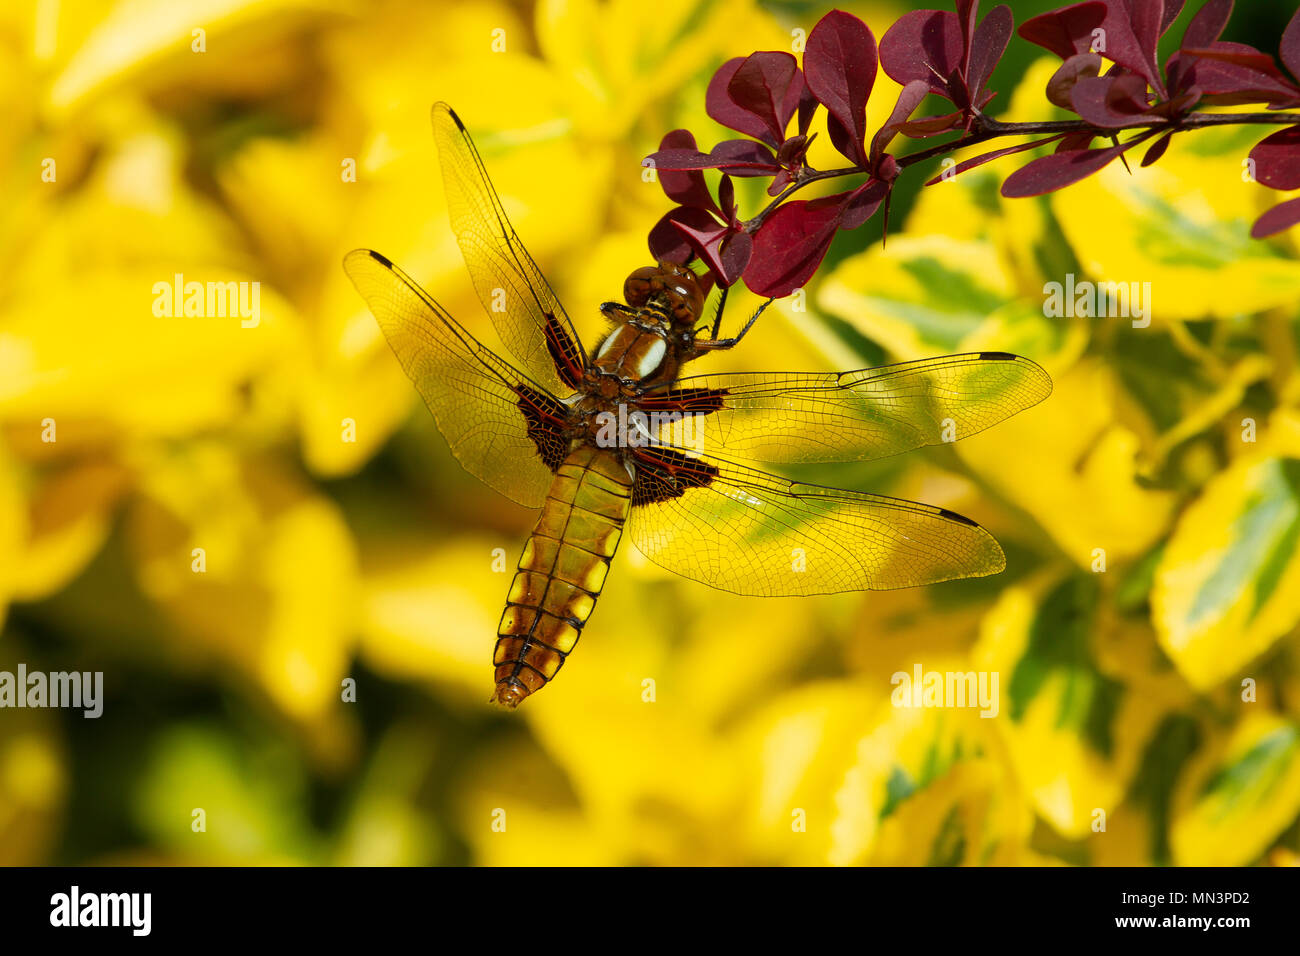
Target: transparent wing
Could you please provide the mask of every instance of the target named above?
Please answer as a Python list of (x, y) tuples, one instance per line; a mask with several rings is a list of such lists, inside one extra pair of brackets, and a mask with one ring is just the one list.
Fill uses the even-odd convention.
[(658, 434), (662, 441), (762, 462), (834, 462), (879, 459), (919, 447), (970, 437), (1047, 398), (1053, 386), (1047, 373), (1033, 361), (1007, 353), (985, 352), (954, 355), (835, 374), (718, 374), (684, 378), (653, 403), (673, 410), (704, 415), (661, 426)]
[(454, 455), (468, 471), (499, 492), (527, 507), (540, 507), (550, 486), (556, 454), (564, 456), (555, 433), (567, 414), (566, 405), (476, 340), (411, 279), (382, 255), (368, 250), (354, 250), (344, 258), (344, 269), (371, 310), (397, 358), (433, 414)]
[(1005, 568), (1004, 554), (993, 536), (973, 522), (947, 510), (903, 500), (796, 482), (706, 455), (653, 446), (633, 451), (636, 472), (629, 536), (651, 561), (693, 580), (725, 591), (754, 596), (790, 596), (909, 587), (996, 573)]
[(558, 299), (512, 227), (470, 137), (457, 115), (445, 102), (434, 105), (432, 115), (434, 136), (438, 149), (451, 224), (477, 293), (505, 346), (533, 378), (555, 394), (568, 396), (580, 380), (585, 357), (578, 335)]

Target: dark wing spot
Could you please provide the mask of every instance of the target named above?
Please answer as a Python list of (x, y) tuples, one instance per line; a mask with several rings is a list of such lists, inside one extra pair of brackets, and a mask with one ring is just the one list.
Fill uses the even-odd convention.
[(717, 468), (705, 461), (666, 447), (646, 447), (632, 450), (636, 466), (636, 475), (632, 496), (633, 506), (644, 505), (680, 497), (689, 489), (708, 486), (719, 473)]
[(552, 312), (547, 312), (544, 333), (547, 349), (561, 381), (570, 388), (575, 390), (582, 379), (583, 363), (578, 355), (575, 344)]
[(1012, 353), (1004, 352), (980, 352), (979, 359), (987, 361), (1014, 361), (1018, 359), (1018, 356)]
[(677, 412), (683, 414), (705, 414), (725, 408), (725, 399), (730, 391), (726, 389), (690, 388), (670, 390), (660, 394), (642, 397), (637, 402), (639, 407), (647, 411), (656, 411)]
[(568, 424), (569, 407), (523, 384), (518, 384), (513, 388), (519, 398), (516, 404), (525, 417), (528, 437), (533, 441), (543, 461), (552, 472), (556, 472), (567, 456), (569, 442), (565, 435), (565, 428)]
[(977, 528), (980, 527), (976, 522), (964, 516), (946, 509), (939, 509), (940, 516), (944, 518), (958, 523)]

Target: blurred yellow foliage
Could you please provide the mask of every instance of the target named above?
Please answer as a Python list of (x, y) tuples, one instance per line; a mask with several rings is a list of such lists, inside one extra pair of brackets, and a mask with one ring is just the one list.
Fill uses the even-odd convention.
[[(420, 4), (342, 0), (40, 0), (0, 12), (0, 168), (7, 190), (0, 226), (0, 666), (103, 671), (110, 696), (101, 719), (34, 710), (0, 710), (0, 862), (977, 865), (1296, 863), (1300, 801), (1300, 382), (1294, 372), (1300, 277), (1293, 241), (1247, 238), (1266, 192), (1239, 174), (1255, 133), (1228, 128), (1176, 139), (1165, 162), (1130, 174), (1118, 165), (1049, 199), (1007, 202), (996, 191), (1007, 159), (921, 191), (885, 247), (845, 234), (803, 310), (782, 302), (717, 369), (847, 368), (973, 349), (1017, 351), (1043, 364), (1057, 387), (1047, 403), (952, 449), (824, 473), (824, 481), (955, 507), (994, 529), (1009, 551), (1004, 575), (916, 592), (758, 601), (710, 591), (661, 571), (625, 546), (586, 638), (557, 683), (508, 720), (486, 712), (493, 630), (530, 514), (475, 484), (450, 457), (338, 263), (356, 245), (382, 249), (471, 327), (486, 326), (446, 221), (427, 110), (449, 100), (473, 131), (512, 220), (584, 331), (645, 255), (645, 234), (668, 204), (638, 163), (674, 127), (725, 139), (702, 108), (709, 75), (728, 57), (789, 46), (817, 18), (805, 8), (732, 0)], [(1044, 285), (1065, 275), (1152, 283), (1152, 322), (1045, 315)], [(259, 321), (158, 315), (155, 287), (177, 278), (261, 284)], [(999, 676), (998, 710), (898, 706), (897, 684), (917, 668)], [(1042, 89), (1055, 64), (1038, 63), (1010, 101), (1010, 116), (1045, 119)], [(906, 3), (850, 2), (879, 38)], [(869, 110), (884, 118), (899, 89), (881, 74)], [(837, 166), (823, 126), (811, 162)]]

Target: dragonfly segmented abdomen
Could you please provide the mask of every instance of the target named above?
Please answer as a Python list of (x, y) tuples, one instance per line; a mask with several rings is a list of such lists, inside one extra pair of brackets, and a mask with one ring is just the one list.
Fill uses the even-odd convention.
[(584, 444), (572, 450), (557, 471), (537, 524), (524, 548), (500, 624), (494, 656), (496, 687), (492, 700), (511, 709), (554, 677), (576, 643), (601, 591), (631, 506), (631, 477), (616, 453)]

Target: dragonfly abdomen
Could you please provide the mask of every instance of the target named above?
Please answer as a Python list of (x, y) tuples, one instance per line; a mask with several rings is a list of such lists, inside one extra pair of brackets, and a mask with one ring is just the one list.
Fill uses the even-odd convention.
[(511, 708), (553, 679), (576, 643), (601, 591), (630, 509), (632, 479), (616, 452), (583, 444), (573, 449), (558, 469), (537, 524), (525, 546), (507, 600), (495, 647), (496, 686), (492, 701)]

